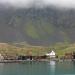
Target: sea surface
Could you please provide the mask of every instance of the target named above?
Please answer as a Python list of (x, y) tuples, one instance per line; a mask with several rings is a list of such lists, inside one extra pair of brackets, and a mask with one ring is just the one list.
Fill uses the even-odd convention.
[(0, 75), (75, 75), (75, 62), (67, 62), (69, 61), (65, 62), (60, 62), (50, 61), (48, 62), (31, 62), (17, 63), (0, 63)]

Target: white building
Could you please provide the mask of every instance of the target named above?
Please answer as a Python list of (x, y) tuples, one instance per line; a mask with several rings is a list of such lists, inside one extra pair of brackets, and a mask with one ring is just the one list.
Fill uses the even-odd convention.
[(4, 59), (4, 58), (0, 53), (0, 61)]
[(51, 58), (55, 58), (56, 57), (56, 53), (53, 51), (52, 51), (49, 53), (45, 55), (48, 56)]

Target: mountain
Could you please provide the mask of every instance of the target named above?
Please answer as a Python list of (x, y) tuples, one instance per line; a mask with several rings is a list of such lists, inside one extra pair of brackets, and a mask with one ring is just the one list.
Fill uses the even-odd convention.
[(35, 45), (50, 45), (55, 43), (62, 42), (74, 43), (75, 41), (75, 10), (72, 9), (68, 10), (64, 10), (56, 9), (51, 7), (43, 8), (44, 9), (36, 8), (31, 8), (25, 9), (27, 8), (23, 9), (25, 8), (20, 9), (6, 8), (2, 6), (1, 8), (0, 6), (0, 42), (9, 43), (13, 43), (13, 42), (17, 43), (24, 42), (28, 44)]

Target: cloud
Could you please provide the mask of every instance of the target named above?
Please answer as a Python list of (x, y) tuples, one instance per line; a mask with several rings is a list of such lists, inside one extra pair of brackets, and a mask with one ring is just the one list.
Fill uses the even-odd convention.
[(33, 5), (34, 1), (35, 0), (1, 0), (0, 3), (1, 4), (8, 5), (6, 6), (18, 7), (25, 7), (23, 8), (31, 7)]
[(49, 5), (53, 5), (57, 7), (61, 7), (68, 8), (75, 8), (75, 1), (73, 0), (43, 0), (45, 4), (49, 6)]
[(20, 7), (24, 8), (33, 7), (41, 7), (52, 6), (66, 8), (75, 8), (75, 1), (73, 0), (0, 0), (0, 3), (3, 4), (4, 4), (15, 7)]

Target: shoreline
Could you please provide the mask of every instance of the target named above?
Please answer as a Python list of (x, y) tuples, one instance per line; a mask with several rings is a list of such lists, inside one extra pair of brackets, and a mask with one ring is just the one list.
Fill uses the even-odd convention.
[(31, 62), (38, 62), (36, 61), (41, 62), (48, 62), (52, 61), (59, 62), (65, 62), (66, 61), (71, 62), (75, 61), (75, 59), (67, 59), (63, 60), (0, 60), (0, 63), (18, 63)]

